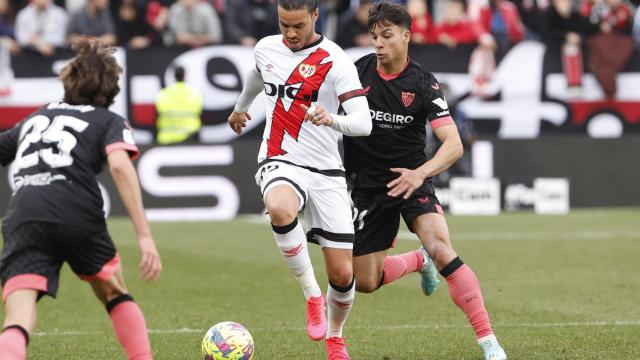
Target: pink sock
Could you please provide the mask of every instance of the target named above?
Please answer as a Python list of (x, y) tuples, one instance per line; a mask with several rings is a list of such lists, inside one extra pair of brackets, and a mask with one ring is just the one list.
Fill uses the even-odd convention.
[(418, 271), (422, 265), (423, 258), (421, 252), (416, 250), (411, 252), (401, 254), (393, 256), (387, 256), (384, 258), (383, 275), (383, 283), (385, 285), (394, 281), (409, 273)]
[(110, 315), (115, 332), (126, 353), (129, 360), (150, 360), (153, 358), (147, 332), (147, 328), (143, 314), (137, 304), (132, 301), (123, 301), (111, 308)]
[(1, 359), (4, 360), (24, 360), (26, 357), (26, 338), (20, 330), (13, 328), (9, 328), (0, 334), (0, 354), (2, 354)]
[(483, 298), (478, 280), (472, 269), (464, 264), (446, 278), (451, 298), (454, 302), (467, 316), (470, 323), (474, 329), (477, 337), (478, 338), (493, 334), (492, 326), (485, 308)]

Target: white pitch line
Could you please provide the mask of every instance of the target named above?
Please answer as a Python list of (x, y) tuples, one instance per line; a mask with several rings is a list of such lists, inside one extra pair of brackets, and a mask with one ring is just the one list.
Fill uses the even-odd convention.
[[(539, 231), (505, 232), (480, 232), (476, 233), (462, 232), (458, 233), (452, 230), (451, 235), (454, 241), (483, 241), (506, 240), (590, 240), (630, 239), (640, 239), (640, 229), (636, 230), (598, 231), (562, 232)], [(269, 224), (268, 218), (264, 215), (246, 215), (239, 218), (243, 221), (250, 224)], [(408, 231), (400, 231), (397, 236), (401, 240), (417, 240), (416, 235)]]
[[(520, 323), (494, 324), (494, 328), (568, 328), (575, 327), (640, 326), (640, 320), (625, 320), (623, 321), (604, 321), (582, 322), (546, 323)], [(347, 326), (351, 329), (362, 330), (376, 330), (431, 329), (456, 328), (467, 328), (471, 325), (463, 324), (405, 324), (403, 325), (355, 326)], [(104, 334), (100, 332), (63, 331), (54, 330), (50, 332), (37, 332), (32, 335), (41, 337), (45, 336), (78, 336), (97, 335)], [(204, 333), (208, 329), (180, 328), (178, 329), (149, 329), (147, 333), (154, 334), (179, 334)], [(249, 329), (252, 331), (304, 331), (305, 327), (259, 327)]]
[[(640, 239), (640, 230), (638, 231), (604, 231), (582, 232), (497, 232), (461, 233), (451, 232), (452, 241), (480, 241), (509, 240), (515, 241), (522, 240), (613, 240), (617, 238), (628, 239)], [(416, 235), (408, 231), (399, 231), (398, 238), (402, 240), (417, 240)]]

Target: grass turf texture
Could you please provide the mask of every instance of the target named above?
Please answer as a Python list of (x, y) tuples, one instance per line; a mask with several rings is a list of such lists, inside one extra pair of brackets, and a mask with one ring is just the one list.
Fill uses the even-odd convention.
[[(640, 348), (640, 309), (637, 305), (640, 289), (640, 209), (575, 211), (567, 216), (541, 216), (528, 213), (506, 214), (496, 217), (447, 217), (455, 246), (461, 257), (477, 272), (495, 330), (510, 359), (637, 359)], [(126, 219), (112, 219), (108, 225), (122, 256), (128, 288), (145, 312), (156, 359), (186, 360), (200, 359), (200, 342), (207, 328), (218, 322), (230, 320), (243, 324), (251, 331), (256, 343), (256, 359), (324, 359), (324, 344), (309, 341), (304, 330), (304, 300), (301, 292), (277, 251), (268, 225), (239, 220), (219, 223), (157, 223), (152, 226), (166, 269), (159, 281), (146, 286), (139, 280), (137, 270), (139, 258), (131, 227)], [(419, 290), (419, 276), (412, 274), (372, 294), (358, 294), (345, 332), (352, 359), (482, 359), (465, 316), (451, 301), (444, 280), (433, 297), (424, 297)], [(77, 279), (65, 265), (57, 301), (46, 297), (39, 305), (38, 327), (29, 348), (29, 359), (124, 359), (105, 311), (94, 297), (88, 285)], [(326, 289), (326, 278), (319, 248), (312, 246), (312, 254), (321, 287)], [(418, 245), (405, 231), (394, 252), (416, 249)]]

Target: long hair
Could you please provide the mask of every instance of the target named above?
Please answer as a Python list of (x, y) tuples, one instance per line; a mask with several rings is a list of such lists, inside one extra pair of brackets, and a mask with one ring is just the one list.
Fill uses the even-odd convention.
[(83, 39), (72, 45), (76, 56), (61, 72), (60, 77), (64, 86), (64, 102), (74, 105), (90, 105), (107, 108), (112, 105), (116, 96), (120, 90), (118, 82), (122, 69), (117, 63), (113, 55), (115, 48), (106, 46), (95, 40)]

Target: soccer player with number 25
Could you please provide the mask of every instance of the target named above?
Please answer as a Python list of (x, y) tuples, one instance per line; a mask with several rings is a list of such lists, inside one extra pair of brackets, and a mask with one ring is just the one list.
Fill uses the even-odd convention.
[(2, 227), (4, 241), (0, 263), (0, 273), (5, 314), (4, 328), (0, 336), (0, 359), (5, 360), (25, 360), (29, 336), (35, 328), (37, 300), (44, 295), (56, 296), (61, 265), (66, 262), (79, 277), (88, 282), (109, 313), (115, 332), (129, 359), (150, 360), (152, 356), (144, 315), (125, 287), (120, 258), (107, 230), (103, 209), (103, 202), (96, 178), (106, 162), (135, 229), (141, 254), (140, 272), (143, 279), (149, 281), (158, 277), (163, 268), (144, 212), (138, 178), (130, 158), (139, 154), (126, 119), (108, 110), (119, 90), (118, 81), (121, 70), (113, 56), (113, 50), (94, 41), (82, 40), (75, 45), (76, 57), (62, 70), (61, 77), (64, 87), (64, 101), (46, 105), (7, 131), (0, 133), (0, 164), (5, 166), (13, 162), (13, 193)]

